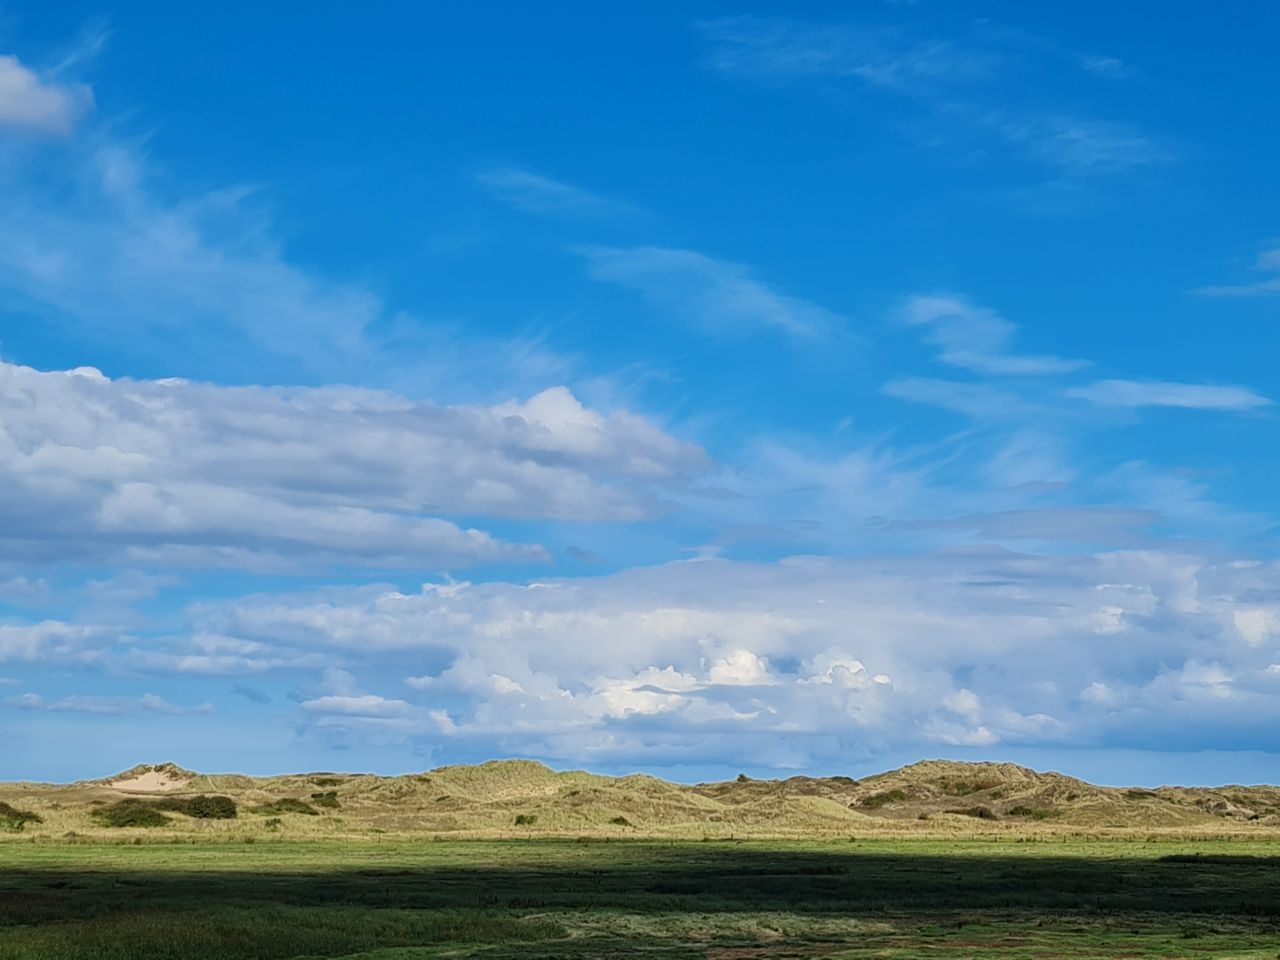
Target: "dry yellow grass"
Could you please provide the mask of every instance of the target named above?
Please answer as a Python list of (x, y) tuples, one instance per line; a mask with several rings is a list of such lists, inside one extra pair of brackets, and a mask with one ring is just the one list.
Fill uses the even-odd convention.
[[(557, 772), (533, 761), (507, 760), (392, 777), (357, 774), (314, 773), (261, 778), (193, 773), (172, 764), (143, 765), (106, 779), (67, 784), (0, 783), (0, 800), (44, 819), (0, 835), (7, 839), (103, 838), (244, 840), (259, 837), (434, 837), (479, 838), (546, 836), (742, 838), (986, 836), (996, 838), (1079, 836), (1266, 836), (1280, 833), (1280, 787), (1254, 787), (1127, 789), (1100, 787), (1056, 773), (1042, 773), (1014, 765), (926, 761), (864, 779), (796, 777), (784, 780), (746, 780), (688, 786), (641, 775), (613, 778), (579, 771)], [(173, 812), (163, 828), (113, 828), (102, 825), (93, 815), (122, 798), (188, 797), (203, 794), (227, 795), (240, 806), (234, 820), (198, 820)], [(284, 800), (304, 801), (315, 813), (251, 812)]]

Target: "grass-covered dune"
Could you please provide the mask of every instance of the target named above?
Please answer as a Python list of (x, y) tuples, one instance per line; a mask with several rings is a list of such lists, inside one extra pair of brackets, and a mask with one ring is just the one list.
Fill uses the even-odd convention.
[(710, 838), (790, 838), (863, 836), (1136, 834), (1269, 836), (1280, 827), (1280, 788), (1266, 786), (1125, 788), (1101, 787), (1059, 773), (1044, 773), (1009, 764), (926, 761), (864, 779), (795, 777), (782, 780), (739, 779), (698, 785), (676, 784), (645, 775), (606, 777), (579, 771), (557, 772), (532, 761), (513, 760), (449, 767), (396, 777), (327, 772), (267, 777), (202, 774), (171, 764), (142, 765), (110, 777), (63, 785), (20, 783), (0, 784), (0, 843), (7, 839), (250, 839), (378, 836), (491, 837), (552, 836)]

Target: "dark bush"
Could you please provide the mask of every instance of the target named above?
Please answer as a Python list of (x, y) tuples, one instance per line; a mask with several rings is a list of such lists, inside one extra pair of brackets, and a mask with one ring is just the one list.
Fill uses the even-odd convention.
[(622, 827), (631, 827), (632, 825), (630, 821), (624, 816), (616, 816), (610, 820), (610, 823)]
[(169, 823), (170, 819), (152, 805), (137, 799), (124, 799), (94, 812), (92, 816), (100, 825), (116, 828), (141, 827), (146, 828), (163, 826)]
[(1057, 811), (1047, 808), (1035, 808), (1020, 804), (1010, 809), (1006, 814), (1009, 816), (1041, 820), (1047, 819), (1057, 816)]
[(315, 806), (335, 809), (339, 807), (339, 803), (336, 791), (331, 791), (311, 793), (311, 800)]
[(275, 800), (249, 808), (251, 812), (261, 815), (299, 814), (314, 816), (318, 816), (319, 812), (310, 804), (303, 800), (295, 798), (280, 798)]
[(7, 803), (0, 801), (0, 827), (13, 831), (21, 831), (29, 823), (43, 823), (43, 818), (33, 812), (17, 809)]
[(537, 816), (530, 814), (520, 814), (515, 817), (514, 825), (521, 826), (531, 826), (537, 823)]
[(196, 819), (234, 819), (237, 815), (237, 806), (232, 798), (221, 795), (201, 795), (193, 797), (167, 797), (150, 802), (149, 805), (158, 810), (179, 813)]
[(314, 777), (312, 780), (313, 785), (324, 787), (330, 787), (337, 786), (342, 784), (342, 778), (334, 777)]
[(752, 778), (744, 773), (740, 773), (735, 780), (740, 783), (750, 782)]
[(233, 819), (237, 817), (237, 805), (230, 797), (223, 795), (201, 795), (189, 799), (183, 812), (194, 818), (201, 819)]
[(999, 818), (990, 808), (983, 806), (975, 806), (969, 808), (948, 810), (947, 813), (956, 814), (987, 820), (998, 820)]
[(877, 809), (891, 803), (901, 802), (907, 799), (906, 793), (901, 789), (892, 789), (888, 791), (870, 795), (859, 801), (859, 806), (869, 809)]

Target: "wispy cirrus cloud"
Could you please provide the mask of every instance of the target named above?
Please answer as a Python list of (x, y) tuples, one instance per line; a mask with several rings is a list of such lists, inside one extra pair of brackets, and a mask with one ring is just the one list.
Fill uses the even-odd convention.
[(27, 710), (54, 712), (86, 713), (100, 715), (122, 715), (142, 713), (153, 713), (170, 716), (213, 713), (213, 704), (204, 703), (194, 707), (184, 707), (176, 705), (155, 694), (147, 693), (137, 698), (90, 695), (74, 695), (53, 700), (48, 700), (33, 692), (4, 700), (8, 705)]
[(1094, 76), (1105, 79), (1122, 79), (1131, 77), (1138, 71), (1135, 67), (1121, 59), (1113, 56), (1094, 54), (1080, 56), (1079, 61), (1081, 69)]
[(938, 360), (988, 378), (977, 382), (920, 377), (900, 377), (889, 381), (883, 389), (889, 395), (915, 402), (928, 403), (963, 413), (977, 420), (993, 421), (1063, 415), (1063, 400), (1084, 400), (1100, 407), (1140, 408), (1161, 407), (1229, 412), (1249, 412), (1272, 405), (1272, 400), (1247, 386), (1200, 384), (1152, 379), (1116, 378), (1049, 388), (1043, 378), (1073, 375), (1090, 365), (1089, 361), (1045, 355), (1022, 355), (1009, 350), (1018, 327), (994, 311), (955, 294), (934, 294), (909, 297), (900, 312), (905, 322), (924, 331), (924, 339), (939, 350)]
[(692, 250), (659, 246), (614, 247), (584, 246), (575, 249), (586, 260), (591, 277), (636, 291), (660, 310), (715, 335), (738, 337), (770, 331), (804, 339), (843, 328), (847, 322), (837, 314), (807, 300), (792, 296), (757, 278), (749, 267)]
[(1031, 158), (1066, 175), (1085, 177), (1124, 173), (1172, 160), (1170, 149), (1133, 125), (1067, 115), (1033, 115), (1013, 116), (999, 111), (981, 115), (980, 122), (995, 132), (1007, 143), (1022, 150)]
[(993, 422), (1025, 419), (1044, 409), (1043, 404), (1023, 396), (1015, 391), (987, 383), (977, 383), (925, 377), (901, 377), (889, 381), (882, 387), (886, 394), (907, 401), (932, 405), (964, 414), (975, 419)]
[(937, 90), (940, 85), (977, 80), (991, 76), (1002, 58), (992, 51), (973, 49), (947, 39), (917, 36), (901, 28), (850, 24), (811, 24), (783, 18), (740, 16), (699, 22), (695, 27), (711, 44), (706, 60), (711, 68), (725, 74), (767, 80), (853, 79), (870, 85), (913, 94), (923, 94)]
[(1213, 285), (1196, 288), (1193, 292), (1203, 296), (1226, 297), (1250, 297), (1280, 295), (1280, 245), (1266, 247), (1257, 256), (1253, 265), (1255, 272), (1262, 275), (1262, 279), (1234, 285)]
[(0, 140), (0, 191), (8, 198), (0, 208), (0, 282), (15, 309), (73, 340), (107, 342), (130, 357), (180, 357), (180, 372), (225, 377), (236, 366), (227, 359), (250, 353), (282, 381), (390, 383), (409, 390), (429, 381), (435, 389), (486, 397), (509, 390), (513, 384), (545, 385), (548, 379), (568, 377), (571, 364), (534, 335), (493, 338), (450, 324), (427, 321), (388, 302), (380, 292), (367, 284), (334, 278), (302, 266), (289, 257), (259, 189), (242, 183), (202, 190), (173, 189), (174, 176), (149, 158), (143, 140), (129, 140), (103, 122), (34, 155)]
[(575, 185), (518, 166), (501, 166), (480, 170), (472, 174), (472, 179), (495, 198), (523, 212), (541, 215), (561, 215), (577, 217), (603, 217), (624, 215), (635, 212), (635, 208), (624, 202), (610, 198)]
[(1210, 411), (1241, 412), (1253, 411), (1272, 405), (1273, 401), (1249, 388), (1230, 385), (1214, 385), (1145, 380), (1109, 379), (1066, 390), (1067, 397), (1086, 400), (1096, 405), (1133, 408), (1146, 407), (1167, 407)]
[[(1021, 31), (980, 24), (961, 36), (928, 34), (904, 25), (874, 25), (844, 22), (813, 23), (783, 18), (744, 16), (700, 22), (695, 27), (709, 42), (706, 65), (726, 76), (763, 82), (826, 84), (853, 83), (913, 99), (929, 112), (930, 143), (953, 143), (983, 132), (1027, 159), (1051, 169), (1062, 179), (1126, 173), (1173, 159), (1173, 149), (1131, 123), (1089, 117), (1063, 105), (1056, 94), (1064, 85), (1047, 76), (1045, 71), (1066, 69), (1115, 78), (1126, 75), (1128, 67), (1115, 57), (1079, 56)], [(1042, 103), (1016, 109), (1005, 107), (1011, 81)]]
[(925, 329), (927, 341), (939, 348), (939, 359), (944, 363), (995, 376), (1038, 376), (1067, 373), (1088, 365), (1087, 361), (1050, 356), (1017, 354), (1009, 350), (1016, 332), (1016, 326), (992, 310), (975, 304), (963, 297), (948, 293), (909, 297), (902, 310), (906, 323)]

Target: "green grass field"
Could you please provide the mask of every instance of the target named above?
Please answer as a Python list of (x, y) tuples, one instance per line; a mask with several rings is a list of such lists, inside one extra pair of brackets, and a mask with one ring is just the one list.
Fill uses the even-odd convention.
[(1029, 839), (1024, 841), (852, 840), (817, 842), (557, 841), (450, 842), (60, 843), (13, 839), (0, 844), (0, 958), (159, 960), (259, 958), (589, 957), (826, 958), (1125, 957), (1274, 958), (1280, 955), (1280, 840), (1150, 842)]

